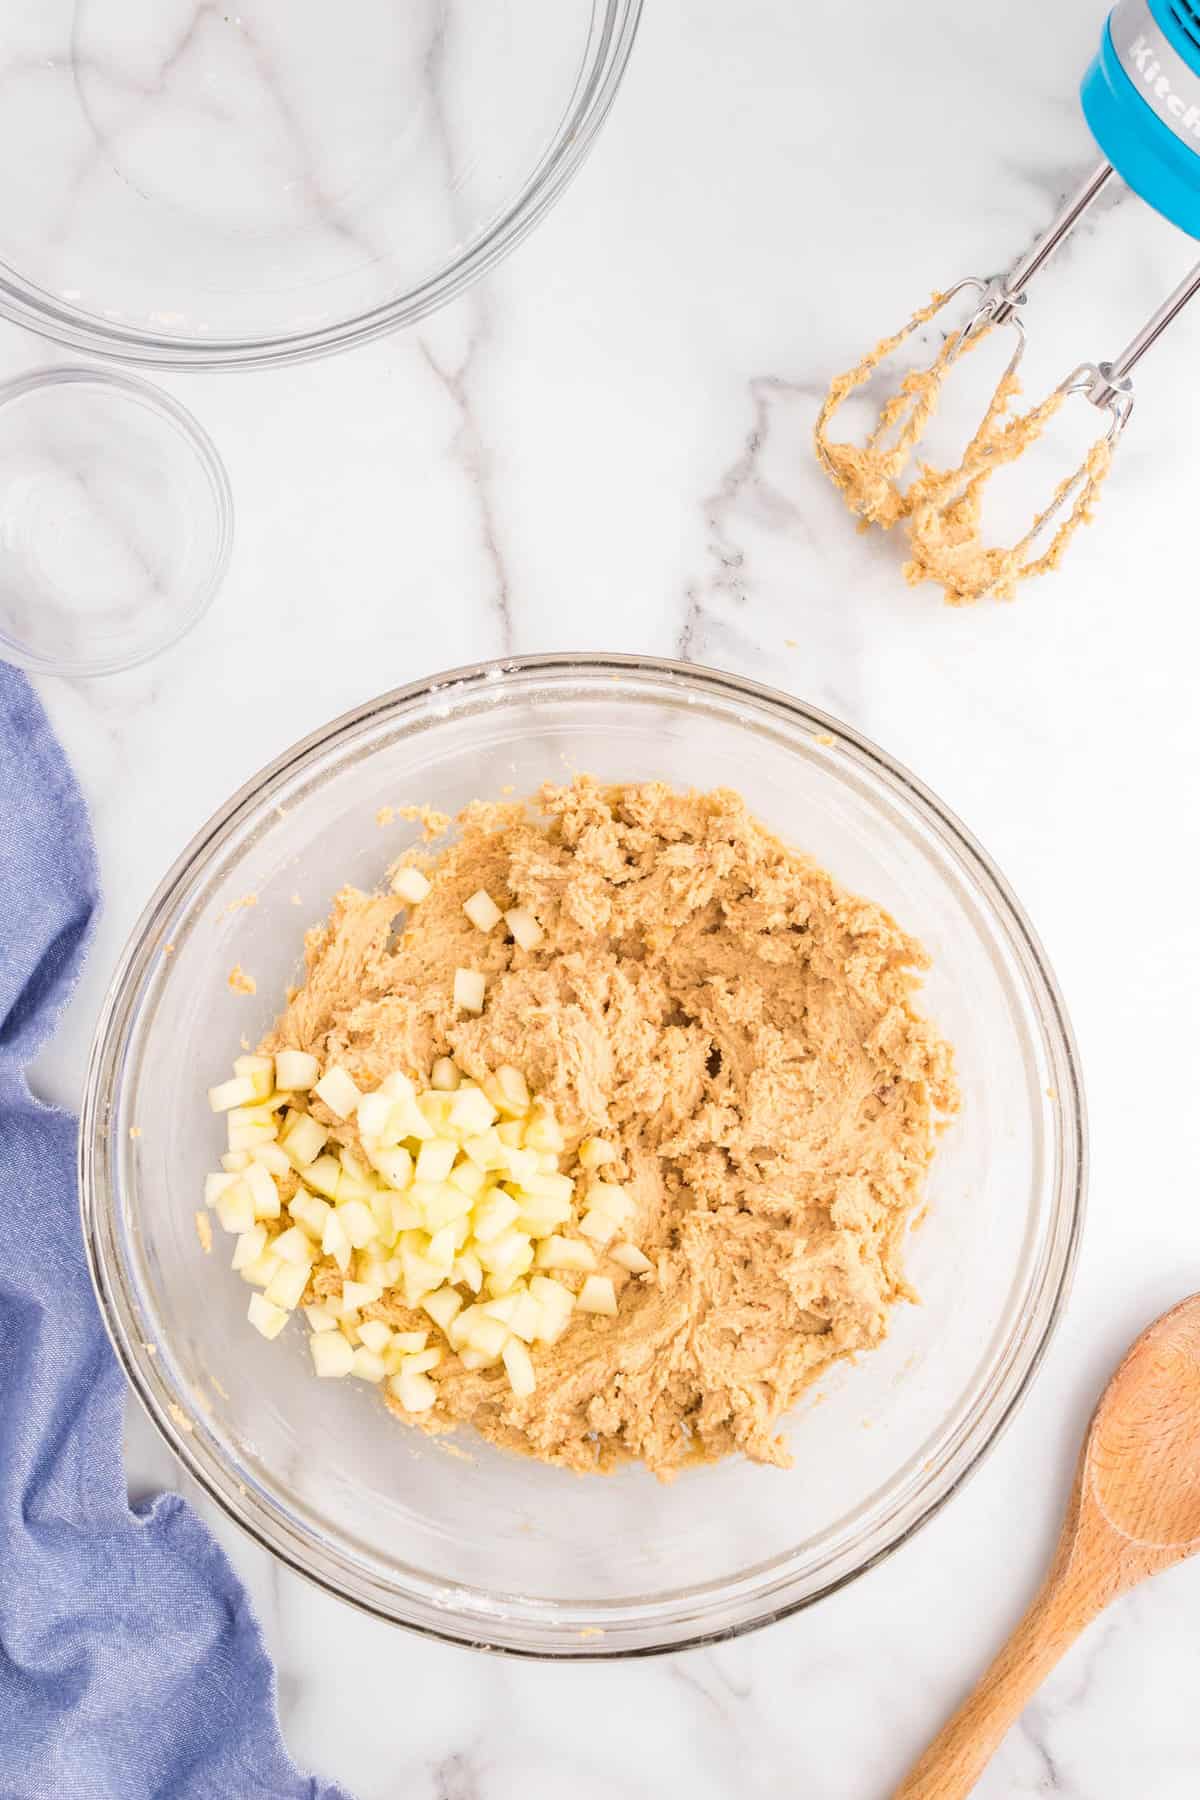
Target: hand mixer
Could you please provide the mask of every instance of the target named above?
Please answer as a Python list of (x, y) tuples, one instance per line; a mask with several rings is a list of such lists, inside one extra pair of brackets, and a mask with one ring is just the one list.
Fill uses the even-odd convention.
[[(1009, 414), (1026, 335), (1021, 313), (1034, 278), (1116, 174), (1152, 207), (1194, 238), (1200, 238), (1200, 0), (1119, 0), (1105, 24), (1099, 51), (1080, 89), (1084, 116), (1106, 159), (1088, 175), (1030, 251), (1005, 276), (967, 276), (936, 296), (906, 326), (832, 384), (815, 427), (818, 458), (865, 524), (905, 522), (913, 552), (905, 571), (910, 580), (939, 579), (949, 600), (960, 604), (989, 594), (1009, 598), (1018, 580), (1055, 567), (1074, 532), (1087, 518), (1133, 407), (1133, 370), (1200, 287), (1199, 262), (1112, 360), (1079, 364), (1048, 398), (1022, 415)], [(1107, 416), (1107, 423), (1081, 467), (1063, 481), (1023, 537), (1008, 549), (984, 549), (978, 540), (982, 485), (996, 469), (1014, 460), (1040, 433), (1066, 399), (1076, 394)], [(1013, 352), (980, 425), (957, 468), (946, 472), (924, 466), (905, 490), (899, 482), (936, 407), (949, 368), (996, 327), (1014, 332)], [(865, 383), (879, 363), (959, 295), (974, 292), (978, 300), (967, 322), (947, 336), (932, 363), (910, 373), (883, 407), (865, 446), (832, 442), (828, 422), (847, 396)], [(1049, 524), (1062, 518), (1048, 547), (1038, 556), (1030, 554)]]

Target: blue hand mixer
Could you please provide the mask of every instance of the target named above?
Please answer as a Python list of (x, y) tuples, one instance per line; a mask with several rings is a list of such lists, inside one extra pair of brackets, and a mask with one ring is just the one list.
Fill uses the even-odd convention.
[[(1080, 93), (1084, 116), (1105, 158), (1086, 178), (1030, 252), (1005, 277), (959, 285), (979, 285), (982, 299), (966, 330), (967, 337), (987, 325), (1011, 323), (1021, 332), (1019, 313), (1034, 277), (1116, 174), (1152, 207), (1191, 236), (1200, 239), (1200, 0), (1119, 0), (1105, 26), (1099, 51), (1084, 77)], [(1080, 366), (1064, 385), (1111, 414), (1113, 436), (1125, 426), (1133, 406), (1132, 372), (1139, 361), (1200, 289), (1199, 262), (1112, 360)]]
[[(818, 456), (854, 511), (883, 526), (912, 516), (912, 498), (901, 491), (898, 481), (936, 405), (941, 382), (959, 356), (994, 327), (1011, 327), (1017, 340), (987, 415), (960, 468), (939, 477), (938, 499), (917, 505), (950, 516), (987, 476), (990, 464), (1020, 453), (1021, 440), (1012, 430), (1003, 444), (1000, 435), (1025, 342), (1022, 314), (1032, 280), (1115, 176), (1188, 235), (1200, 239), (1200, 0), (1119, 0), (1105, 24), (1099, 52), (1084, 77), (1081, 93), (1083, 112), (1105, 159), (1089, 174), (1042, 236), (1005, 276), (962, 278), (832, 386), (815, 432)], [(910, 376), (887, 403), (864, 451), (828, 442), (827, 422), (850, 392), (863, 386), (879, 363), (964, 291), (978, 296), (971, 316), (945, 340), (932, 366)], [(1133, 411), (1133, 369), (1200, 288), (1199, 262), (1112, 360), (1082, 363), (1055, 389), (1055, 398), (1080, 394), (1109, 418), (1095, 448), (1104, 452), (1103, 466)], [(1074, 476), (1063, 482), (1014, 551), (1026, 554), (1051, 520), (1072, 504), (1074, 525), (1088, 517), (1098, 483), (1092, 458)], [(1054, 401), (1025, 418), (1045, 417)], [(857, 470), (862, 480), (847, 479), (847, 470)]]

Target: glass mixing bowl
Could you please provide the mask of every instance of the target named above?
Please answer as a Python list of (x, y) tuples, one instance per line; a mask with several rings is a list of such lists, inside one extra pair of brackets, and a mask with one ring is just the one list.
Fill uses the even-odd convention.
[[(741, 1632), (824, 1596), (892, 1551), (951, 1495), (1000, 1432), (1035, 1372), (1065, 1297), (1082, 1219), (1085, 1127), (1076, 1058), (1061, 1000), (1028, 921), (983, 852), (923, 787), (866, 740), (790, 699), (725, 675), (657, 661), (561, 655), (474, 668), (385, 696), (308, 738), (255, 778), (198, 834), (149, 903), (120, 964), (97, 1031), (81, 1124), (81, 1191), (85, 1234), (104, 1317), (132, 1385), (178, 1458), (230, 1516), (295, 1570), (380, 1616), (461, 1642), (533, 1655), (617, 1655), (675, 1648)], [(934, 959), (922, 1002), (957, 1048), (964, 1103), (932, 1166), (929, 1216), (911, 1238), (909, 1269), (925, 1304), (898, 1307), (885, 1345), (822, 1381), (789, 1422), (797, 1465), (787, 1473), (732, 1461), (660, 1485), (640, 1466), (586, 1480), (459, 1436), (441, 1445), (391, 1419), (366, 1384), (315, 1381), (299, 1328), (268, 1345), (245, 1324), (246, 1286), (199, 1247), (192, 1219), (224, 1139), (203, 1092), (268, 1024), (299, 964), (302, 933), (346, 881), (372, 887), (416, 827), (376, 823), (380, 808), (423, 801), (449, 812), (511, 784), (523, 794), (576, 768), (607, 778), (739, 787), (759, 816), (921, 936)], [(236, 961), (258, 981), (253, 998), (231, 994), (225, 976)]]
[(370, 338), (430, 312), (495, 263), (545, 212), (582, 160), (616, 93), (635, 35), (641, 0), (367, 0), (339, 7), (322, 0), (243, 0), (227, 9), (168, 0), (0, 0), (0, 167), (0, 312), (30, 329), (88, 352), (174, 367), (251, 365), (312, 355)]

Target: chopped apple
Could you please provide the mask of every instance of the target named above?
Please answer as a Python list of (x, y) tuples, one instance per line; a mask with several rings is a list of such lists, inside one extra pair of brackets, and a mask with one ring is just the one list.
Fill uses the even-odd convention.
[(484, 1009), (486, 990), (486, 978), (481, 972), (460, 967), (455, 970), (453, 982), (453, 1001), (457, 1010), (480, 1015)]
[(339, 1333), (322, 1333), (309, 1336), (309, 1348), (316, 1374), (323, 1378), (341, 1378), (349, 1375), (353, 1366), (355, 1353), (346, 1337)]
[(262, 1165), (273, 1177), (280, 1178), (286, 1176), (291, 1170), (292, 1166), (286, 1153), (277, 1142), (272, 1141), (257, 1145), (249, 1154), (249, 1161)]
[(252, 1159), (250, 1151), (227, 1151), (221, 1155), (220, 1160), (222, 1170), (227, 1173), (241, 1173), (248, 1167)]
[(297, 1224), (285, 1230), (272, 1240), (272, 1252), (284, 1262), (308, 1270), (315, 1259), (317, 1252), (310, 1236)]
[(583, 1168), (590, 1171), (616, 1160), (616, 1151), (612, 1144), (602, 1138), (592, 1137), (583, 1140), (579, 1146), (578, 1159)]
[(475, 1137), (493, 1125), (496, 1117), (496, 1109), (485, 1093), (477, 1087), (470, 1087), (457, 1091), (448, 1112), (446, 1123), (465, 1137)]
[(594, 1181), (588, 1187), (585, 1198), (586, 1208), (603, 1210), (618, 1221), (628, 1220), (636, 1211), (635, 1204), (623, 1186)]
[(431, 889), (431, 884), (427, 877), (418, 869), (412, 866), (404, 866), (395, 871), (391, 881), (392, 892), (402, 900), (411, 905), (418, 904), (427, 897)]
[[(363, 1343), (353, 1351), (352, 1372), (355, 1376), (373, 1383), (382, 1382), (387, 1372), (383, 1358)], [(361, 1338), (362, 1327), (358, 1332)]]
[(654, 1266), (651, 1260), (636, 1246), (631, 1243), (625, 1242), (616, 1244), (610, 1249), (609, 1254), (612, 1260), (632, 1274), (638, 1275), (650, 1272)]
[(298, 1168), (303, 1169), (317, 1161), (328, 1139), (328, 1131), (307, 1113), (290, 1112), (285, 1119), (281, 1143), (281, 1147), (291, 1163)]
[(245, 1054), (234, 1059), (233, 1068), (235, 1077), (249, 1079), (253, 1084), (256, 1097), (266, 1099), (273, 1091), (275, 1086), (274, 1059), (269, 1056), (254, 1054)]
[(497, 906), (485, 890), (481, 889), (471, 895), (463, 904), (462, 910), (473, 925), (482, 932), (486, 934), (491, 932), (504, 916), (501, 908)]
[(379, 1300), (382, 1295), (382, 1289), (375, 1285), (344, 1279), (342, 1287), (342, 1302), (344, 1307), (359, 1310)]
[(611, 1278), (599, 1275), (589, 1275), (584, 1281), (577, 1299), (577, 1306), (580, 1311), (611, 1316), (616, 1316), (618, 1309), (617, 1299)]
[(279, 1270), (285, 1266), (267, 1247), (257, 1260), (240, 1271), (243, 1280), (257, 1287), (266, 1288)]
[(355, 1115), (359, 1103), (363, 1096), (348, 1072), (336, 1064), (314, 1086), (313, 1091), (339, 1119), (346, 1119)]
[(325, 1333), (337, 1330), (338, 1322), (336, 1318), (323, 1304), (308, 1304), (303, 1309), (311, 1331), (315, 1333)]
[(363, 1322), (359, 1327), (360, 1340), (366, 1347), (380, 1356), (394, 1337), (391, 1328), (383, 1321), (372, 1319)]
[(596, 1256), (590, 1245), (585, 1242), (556, 1235), (541, 1241), (537, 1249), (537, 1263), (540, 1268), (585, 1271), (593, 1270), (596, 1266)]
[(395, 1332), (390, 1349), (395, 1349), (403, 1355), (418, 1353), (425, 1349), (428, 1338), (428, 1331), (422, 1331)]
[(518, 1398), (523, 1398), (533, 1393), (536, 1387), (536, 1377), (532, 1360), (524, 1343), (514, 1336), (509, 1338), (502, 1351), (502, 1358), (512, 1392)]
[(255, 1216), (259, 1219), (279, 1217), (281, 1212), (279, 1191), (273, 1176), (261, 1163), (252, 1162), (243, 1178), (252, 1196)]
[(427, 1375), (402, 1371), (389, 1380), (389, 1390), (406, 1412), (415, 1413), (429, 1410), (435, 1405), (437, 1397), (437, 1387)]
[(473, 1234), (477, 1245), (487, 1244), (513, 1225), (521, 1210), (517, 1201), (500, 1189), (494, 1189), (481, 1197), (475, 1205), (472, 1216)]
[(440, 1057), (433, 1063), (430, 1078), (432, 1087), (438, 1091), (452, 1092), (459, 1088), (461, 1078), (460, 1071), (450, 1057)]
[(532, 914), (526, 908), (512, 908), (503, 915), (512, 937), (523, 950), (532, 951), (541, 945), (544, 940), (544, 931)]
[(245, 1176), (233, 1178), (233, 1182), (216, 1197), (215, 1209), (223, 1230), (239, 1235), (251, 1229), (255, 1222), (254, 1196)]
[(329, 1203), (309, 1193), (301, 1187), (289, 1202), (288, 1209), (292, 1217), (318, 1242), (322, 1243), (327, 1222), (334, 1211)]
[(262, 1255), (267, 1245), (267, 1234), (265, 1226), (260, 1223), (254, 1225), (239, 1235), (235, 1244), (231, 1267), (236, 1271), (240, 1272), (254, 1264)]
[(230, 1151), (251, 1151), (257, 1147), (273, 1140), (278, 1136), (278, 1127), (273, 1123), (266, 1123), (233, 1121), (228, 1125), (227, 1142)]
[(273, 1304), (289, 1311), (298, 1306), (309, 1282), (310, 1270), (307, 1265), (296, 1265), (282, 1262), (265, 1289), (265, 1298)]
[(251, 1295), (247, 1311), (248, 1320), (252, 1325), (264, 1338), (273, 1339), (278, 1336), (286, 1324), (289, 1316), (287, 1311), (272, 1303), (259, 1293)]
[(319, 1079), (320, 1069), (317, 1058), (308, 1053), (292, 1049), (276, 1052), (275, 1063), (275, 1081), (280, 1089), (301, 1092), (310, 1090)]
[(483, 1283), (483, 1269), (477, 1257), (471, 1251), (464, 1251), (457, 1256), (452, 1271), (453, 1282), (465, 1284), (476, 1294), (480, 1293)]
[(226, 1172), (219, 1174), (213, 1173), (207, 1174), (205, 1178), (204, 1196), (206, 1207), (215, 1207), (220, 1195), (233, 1185), (238, 1178), (236, 1172)]
[(548, 1151), (560, 1155), (565, 1147), (565, 1139), (560, 1125), (553, 1112), (543, 1106), (537, 1106), (531, 1113), (525, 1127), (524, 1142), (527, 1147), (539, 1152)]
[(434, 1139), (422, 1144), (417, 1156), (414, 1172), (414, 1181), (438, 1184), (446, 1181), (454, 1165), (459, 1150), (452, 1141)]
[(433, 1347), (404, 1358), (400, 1371), (410, 1375), (423, 1374), (439, 1366), (443, 1359), (443, 1350), (439, 1347)]
[(617, 1233), (620, 1225), (611, 1214), (600, 1208), (592, 1208), (585, 1213), (578, 1226), (579, 1233), (599, 1248), (607, 1245)]
[(451, 1286), (443, 1286), (426, 1295), (421, 1302), (423, 1308), (443, 1331), (447, 1331), (450, 1323), (462, 1308), (464, 1302)]
[(248, 1076), (236, 1076), (209, 1089), (207, 1094), (212, 1112), (222, 1112), (253, 1103), (259, 1097), (253, 1080)]

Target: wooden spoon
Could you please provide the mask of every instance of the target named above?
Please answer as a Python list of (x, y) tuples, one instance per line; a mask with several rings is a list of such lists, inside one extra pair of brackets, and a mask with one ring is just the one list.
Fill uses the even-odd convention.
[(973, 1694), (939, 1734), (895, 1793), (894, 1800), (961, 1800), (970, 1793), (1010, 1726), (1077, 1636), (1108, 1604), (1143, 1580), (1200, 1550), (1200, 1295), (1194, 1295), (1161, 1317), (1135, 1342), (1103, 1394), (1086, 1437), (1061, 1537), (1048, 1575), (1033, 1604)]

